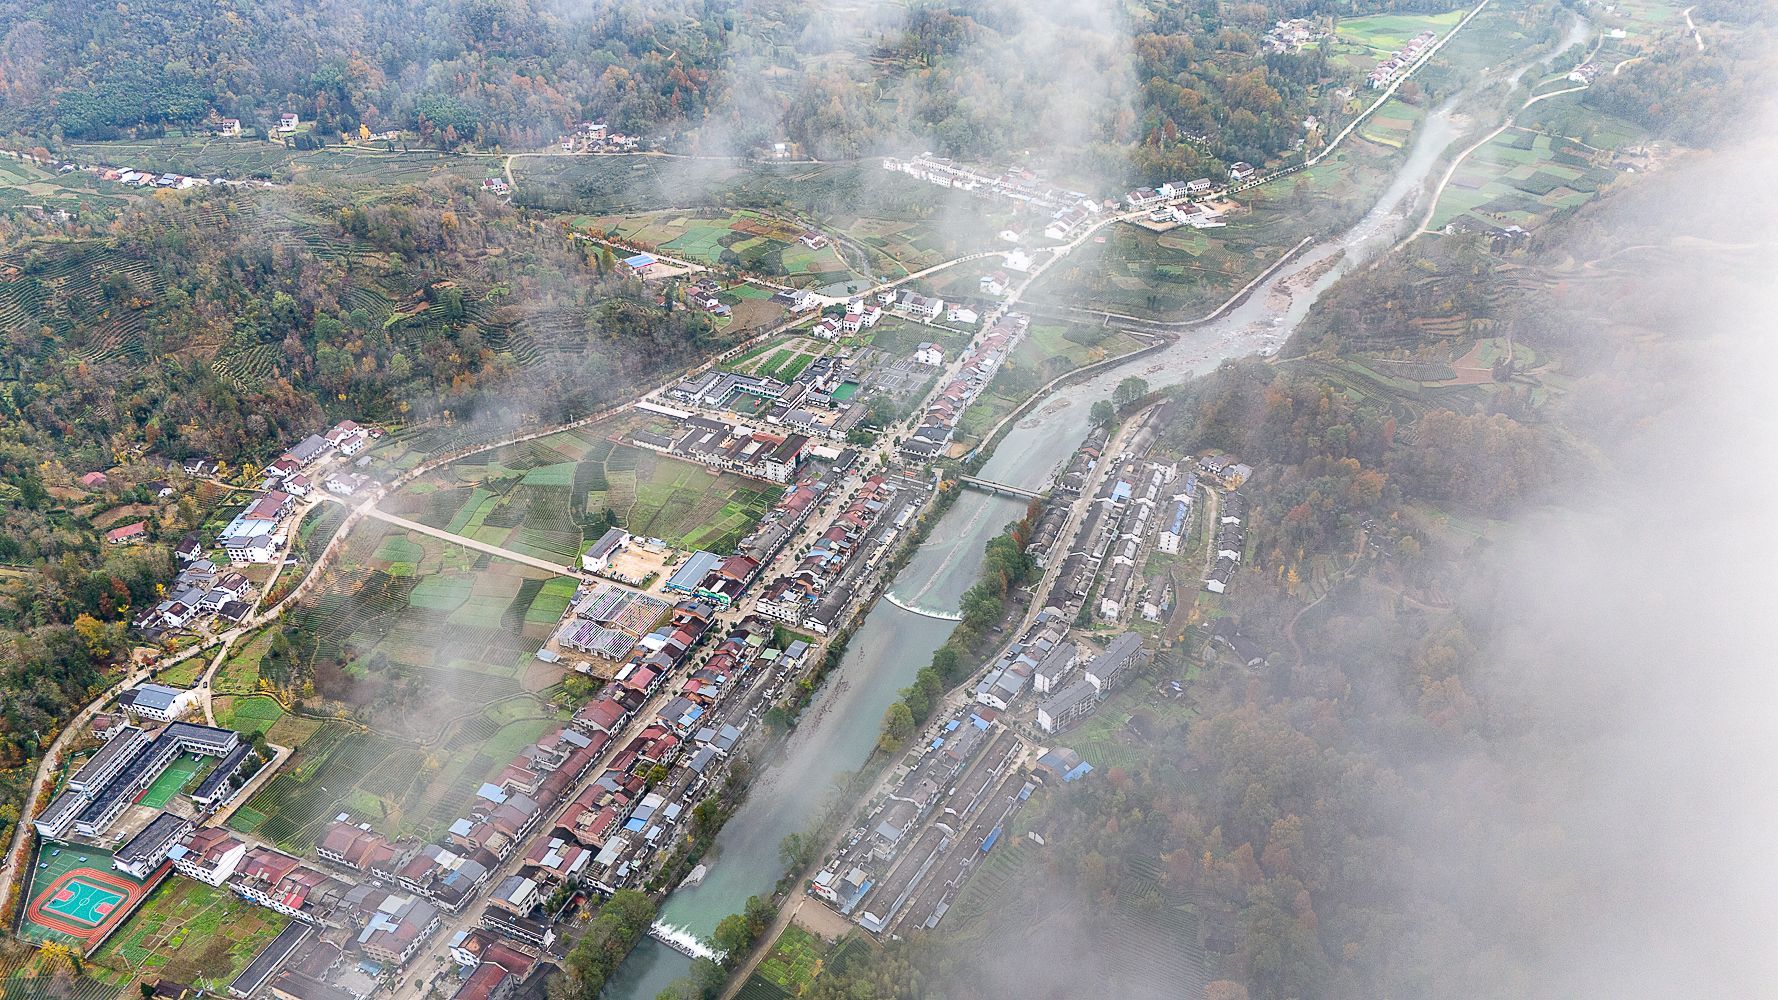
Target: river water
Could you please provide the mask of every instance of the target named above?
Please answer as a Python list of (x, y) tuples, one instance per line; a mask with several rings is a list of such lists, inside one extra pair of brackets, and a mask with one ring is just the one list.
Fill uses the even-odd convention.
[[(786, 835), (806, 829), (820, 812), (842, 774), (863, 765), (875, 744), (884, 712), (948, 636), (955, 622), (926, 617), (880, 600), (854, 634), (842, 663), (818, 692), (785, 747), (754, 781), (742, 806), (719, 833), (707, 875), (699, 885), (674, 892), (662, 907), (660, 920), (707, 937), (722, 917), (740, 910), (750, 895), (769, 892), (783, 870), (778, 846)], [(976, 578), (984, 544), (1023, 514), (1025, 503), (971, 492), (962, 494), (895, 580), (895, 594), (907, 604), (921, 608), (954, 609)], [(652, 1000), (662, 988), (689, 969), (690, 959), (646, 937), (610, 981), (606, 997)]]
[[(756, 779), (744, 803), (719, 834), (707, 877), (700, 885), (673, 893), (662, 908), (661, 920), (706, 937), (723, 916), (740, 910), (749, 895), (769, 892), (783, 871), (777, 848), (784, 836), (808, 828), (841, 774), (863, 765), (875, 743), (883, 713), (949, 634), (955, 623), (927, 617), (878, 601), (853, 638), (843, 661), (817, 696), (781, 754)], [(1413, 201), (1441, 153), (1456, 136), (1449, 104), (1428, 115), (1396, 176), (1368, 214), (1338, 239), (1313, 246), (1258, 286), (1246, 300), (1215, 321), (1186, 331), (1175, 344), (1051, 393), (1009, 431), (981, 472), (982, 478), (1039, 489), (1088, 433), (1091, 402), (1108, 397), (1119, 380), (1137, 374), (1154, 387), (1177, 384), (1228, 359), (1275, 348), (1289, 335), (1321, 291), (1349, 271), (1373, 259), (1402, 235)], [(985, 542), (1021, 514), (1023, 503), (969, 491), (961, 495), (895, 580), (891, 591), (907, 605), (951, 610), (976, 579)], [(609, 982), (605, 995), (613, 1000), (648, 1000), (689, 969), (690, 959), (646, 938)]]

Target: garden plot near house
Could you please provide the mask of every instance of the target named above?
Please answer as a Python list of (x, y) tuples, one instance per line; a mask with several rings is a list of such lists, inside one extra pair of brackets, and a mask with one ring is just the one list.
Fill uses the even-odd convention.
[(795, 923), (790, 923), (772, 945), (771, 949), (755, 970), (753, 978), (761, 980), (780, 991), (777, 995), (789, 997), (803, 995), (823, 967), (823, 960), (830, 950), (828, 944)]
[(186, 878), (172, 878), (164, 881), (95, 957), (97, 964), (147, 980), (166, 979), (220, 992), (291, 919), (246, 900), (229, 891)]
[(270, 664), (265, 661), (272, 644), (272, 632), (260, 630), (245, 641), (238, 641), (230, 649), (229, 655), (212, 680), (212, 689), (215, 694), (249, 695), (260, 691), (262, 678), (275, 686), (288, 683), (287, 666), (275, 658)]
[(663, 212), (593, 217), (585, 220), (587, 231), (630, 245), (711, 266), (733, 267), (756, 273), (787, 278), (797, 283), (825, 284), (857, 277), (828, 238), (823, 237), (819, 247), (806, 246), (799, 237), (809, 229), (801, 224), (750, 211), (704, 210), (688, 212)]

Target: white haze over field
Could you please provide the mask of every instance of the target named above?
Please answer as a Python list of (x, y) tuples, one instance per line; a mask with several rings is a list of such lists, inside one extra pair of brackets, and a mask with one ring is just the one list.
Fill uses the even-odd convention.
[[(1617, 472), (1572, 502), (1570, 512), (1539, 519), (1512, 534), (1493, 583), (1507, 595), (1496, 642), (1484, 650), (1496, 686), (1531, 723), (1521, 739), (1507, 739), (1487, 801), (1513, 803), (1506, 816), (1475, 816), (1474, 823), (1516, 832), (1508, 853), (1452, 853), (1445, 892), (1468, 892), (1477, 908), (1513, 898), (1538, 901), (1537, 911), (1516, 917), (1536, 977), (1519, 996), (1625, 998), (1778, 996), (1778, 800), (1772, 778), (1778, 754), (1778, 419), (1771, 388), (1778, 358), (1771, 318), (1778, 313), (1778, 203), (1768, 183), (1778, 132), (1767, 114), (1745, 149), (1702, 155), (1657, 184), (1673, 234), (1711, 242), (1665, 246), (1641, 258), (1649, 280), (1630, 294), (1665, 330), (1644, 399), (1592, 397), (1587, 404), (1599, 426), (1621, 430), (1606, 457)], [(1444, 806), (1461, 810), (1466, 787), (1458, 782)]]
[[(1483, 738), (1452, 757), (1406, 764), (1423, 795), (1417, 812), (1383, 814), (1403, 801), (1397, 788), (1379, 797), (1377, 822), (1393, 829), (1436, 867), (1412, 872), (1393, 910), (1444, 928), (1382, 949), (1388, 960), (1427, 969), (1424, 988), (1389, 1000), (1652, 1000), (1778, 997), (1778, 500), (1778, 194), (1769, 181), (1778, 143), (1778, 104), (1750, 115), (1745, 133), (1723, 150), (1687, 153), (1572, 224), (1604, 258), (1601, 283), (1576, 282), (1562, 294), (1594, 316), (1611, 361), (1575, 376), (1553, 403), (1574, 455), (1545, 507), (1493, 530), (1472, 556), (1477, 575), (1458, 613), (1489, 615), (1467, 626), (1482, 642), (1478, 701), (1490, 709)], [(1107, 927), (1083, 913), (1080, 899), (1060, 890), (1043, 893), (1042, 919), (1030, 933), (970, 944), (972, 997), (1146, 996), (1173, 975), (1165, 957), (1112, 962), (1088, 942)], [(1473, 936), (1472, 949), (1440, 955), (1415, 952), (1424, 940), (1462, 940), (1453, 917)]]
[[(907, 153), (943, 149), (978, 132), (991, 140), (1010, 131), (1039, 138), (1002, 151), (1003, 160), (1044, 168), (1051, 156), (1123, 135), (1133, 128), (1136, 86), (1127, 11), (1110, 0), (1006, 0), (968, 5), (979, 26), (970, 41), (943, 57), (953, 75), (942, 89), (925, 78), (919, 67), (900, 66), (899, 79), (885, 78), (869, 58), (880, 45), (894, 45), (911, 26), (907, 5), (886, 0), (814, 0), (796, 38), (781, 37), (782, 6), (772, 0), (749, 0), (737, 9), (718, 76), (720, 98), (695, 133), (693, 150), (700, 155), (750, 157), (764, 145), (792, 137), (781, 125), (788, 117), (812, 113), (817, 117), (803, 155), (830, 160), (887, 151)], [(861, 106), (881, 105), (875, 134), (847, 137), (820, 128), (861, 117)]]

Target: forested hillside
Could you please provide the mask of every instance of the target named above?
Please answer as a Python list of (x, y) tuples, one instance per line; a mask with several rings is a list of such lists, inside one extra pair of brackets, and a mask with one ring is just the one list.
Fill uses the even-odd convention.
[(1295, 51), (1268, 52), (1260, 38), (1277, 17), (1311, 17), (1330, 30), (1335, 18), (1392, 10), (1443, 11), (1447, 5), (1426, 0), (1172, 4), (1152, 0), (1120, 11), (1095, 5), (977, 0), (921, 0), (904, 8), (800, 0), (676, 0), (645, 4), (621, 0), (566, 6), (522, 0), (373, 0), (367, 3), (200, 4), (163, 0), (93, 11), (78, 0), (3, 0), (0, 14), (0, 129), (45, 139), (103, 139), (197, 129), (214, 115), (240, 118), (247, 129), (266, 130), (287, 110), (316, 123), (319, 137), (403, 128), (435, 148), (543, 146), (582, 119), (604, 119), (612, 128), (663, 136), (699, 152), (749, 154), (772, 142), (790, 142), (805, 155), (843, 159), (921, 143), (953, 155), (988, 157), (1042, 143), (1103, 174), (1123, 174), (1133, 153), (1136, 175), (1152, 179), (1285, 155), (1305, 140), (1304, 119), (1333, 120), (1344, 108), (1338, 85), (1361, 86), (1368, 63), (1330, 61), (1330, 39)]
[[(153, 604), (171, 574), (168, 549), (197, 519), (189, 483), (176, 511), (147, 484), (177, 476), (177, 464), (202, 456), (234, 470), (263, 464), (291, 442), (345, 417), (394, 426), (431, 422), (461, 427), (568, 420), (728, 343), (703, 313), (664, 308), (636, 279), (619, 274), (610, 256), (457, 183), (439, 183), (380, 192), (310, 188), (255, 193), (218, 188), (154, 199), (118, 217), (109, 231), (46, 236), (21, 223), (0, 252), (0, 535), (0, 828), (17, 814), (21, 767), (103, 680), (108, 665), (129, 652), (123, 625), (133, 613)], [(103, 546), (99, 535), (124, 515), (151, 522), (146, 545)], [(110, 482), (94, 488), (76, 482), (92, 470), (107, 470)]]
[(443, 190), (412, 189), (367, 204), (313, 190), (283, 198), (257, 198), (217, 190), (150, 205), (121, 219), (110, 239), (25, 241), (0, 256), (0, 300), (11, 341), (6, 358), (12, 433), (37, 446), (54, 444), (66, 462), (91, 464), (137, 445), (174, 460), (203, 455), (239, 461), (264, 457), (295, 433), (337, 414), (402, 422), (448, 411), (467, 418), (487, 391), (545, 421), (598, 403), (609, 389), (695, 358), (715, 341), (706, 316), (660, 310), (633, 279), (601, 275), (606, 263), (492, 201)]
[(0, 22), (10, 25), (0, 47), (0, 93), (12, 125), (86, 138), (112, 138), (129, 129), (194, 126), (214, 110), (263, 128), (283, 111), (294, 111), (332, 132), (419, 125), (423, 118), (450, 141), (529, 144), (552, 141), (566, 122), (592, 110), (612, 117), (614, 126), (639, 128), (701, 113), (716, 49), (732, 20), (720, 0), (673, 0), (667, 3), (612, 2), (578, 7), (495, 0), (324, 0), (320, 3), (215, 4), (160, 0), (107, 8), (75, 0), (9, 0), (0, 7)]

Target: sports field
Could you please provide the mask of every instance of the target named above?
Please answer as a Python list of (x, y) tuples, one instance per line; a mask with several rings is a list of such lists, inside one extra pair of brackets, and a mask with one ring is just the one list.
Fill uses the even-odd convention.
[(185, 787), (195, 774), (202, 760), (196, 754), (186, 753), (176, 758), (142, 795), (139, 804), (155, 809), (162, 809)]
[(46, 842), (40, 848), (34, 865), (24, 913), (18, 933), (29, 940), (62, 942), (88, 949), (121, 923), (146, 894), (148, 886), (110, 868), (112, 854), (95, 848)]
[(129, 896), (126, 891), (97, 883), (82, 875), (73, 875), (58, 883), (48, 901), (41, 904), (40, 911), (89, 927), (97, 927)]

